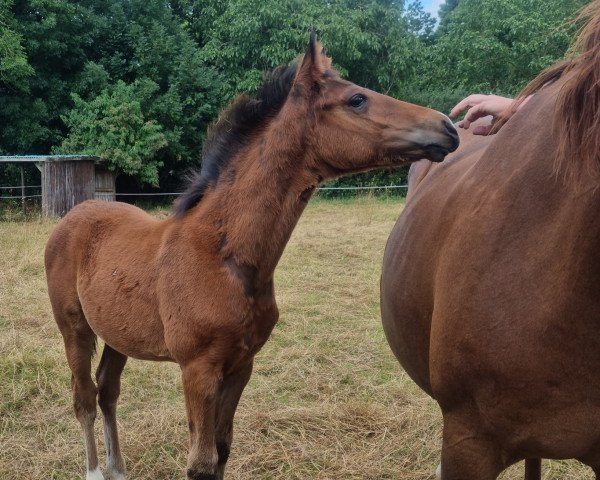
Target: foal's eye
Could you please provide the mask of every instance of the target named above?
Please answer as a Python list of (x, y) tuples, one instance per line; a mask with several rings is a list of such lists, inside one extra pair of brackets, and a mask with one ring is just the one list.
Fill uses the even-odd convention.
[(353, 108), (357, 109), (362, 107), (366, 104), (367, 100), (367, 97), (362, 94), (354, 94), (348, 101), (348, 105)]

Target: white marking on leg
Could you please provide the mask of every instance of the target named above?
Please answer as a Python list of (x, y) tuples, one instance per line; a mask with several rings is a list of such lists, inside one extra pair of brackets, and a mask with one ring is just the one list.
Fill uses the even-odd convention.
[(113, 434), (110, 422), (105, 414), (103, 417), (103, 427), (105, 442), (105, 446), (107, 454), (107, 466), (109, 469), (114, 468), (114, 448), (112, 440)]
[(104, 480), (104, 478), (99, 468), (94, 469), (96, 470), (91, 471), (87, 471), (86, 476), (86, 480)]
[(97, 451), (93, 428), (96, 414), (95, 411), (85, 414), (84, 418), (81, 421), (84, 432), (85, 445), (86, 451), (86, 480), (105, 480), (98, 466)]
[(436, 478), (437, 480), (441, 480), (442, 476), (442, 468), (441, 463), (437, 465), (436, 472)]
[(123, 462), (122, 459), (117, 458), (115, 445), (114, 442), (116, 432), (113, 427), (114, 425), (106, 414), (103, 418), (103, 422), (106, 452), (107, 452), (107, 459), (108, 477), (112, 480), (126, 480)]

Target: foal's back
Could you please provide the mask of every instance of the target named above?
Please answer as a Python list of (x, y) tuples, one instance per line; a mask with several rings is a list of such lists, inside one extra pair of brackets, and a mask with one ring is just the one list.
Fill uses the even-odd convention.
[[(157, 314), (157, 271), (163, 251), (161, 247), (172, 226), (172, 221), (158, 221), (137, 207), (118, 202), (87, 201), (73, 208), (54, 230), (46, 246), (45, 259), (49, 294), (56, 320), (63, 334), (98, 335), (114, 348), (128, 355), (140, 358), (157, 359), (169, 357), (162, 336), (162, 326)], [(138, 333), (142, 331), (151, 333), (148, 338), (141, 339)]]

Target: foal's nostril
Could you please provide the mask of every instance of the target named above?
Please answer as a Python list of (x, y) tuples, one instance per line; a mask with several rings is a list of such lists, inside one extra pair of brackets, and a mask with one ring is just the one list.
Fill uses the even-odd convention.
[(442, 121), (446, 131), (451, 135), (457, 135), (457, 131), (453, 123), (449, 120), (445, 118)]
[(451, 145), (449, 149), (450, 152), (454, 151), (458, 148), (459, 144), (459, 138), (458, 133), (452, 122), (445, 118), (442, 122), (445, 130), (451, 139)]

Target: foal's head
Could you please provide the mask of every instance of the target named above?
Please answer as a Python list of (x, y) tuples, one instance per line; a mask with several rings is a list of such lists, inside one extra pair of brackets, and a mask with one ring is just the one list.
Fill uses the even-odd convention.
[(438, 162), (458, 147), (458, 136), (454, 127), (446, 116), (430, 109), (403, 102), (343, 80), (331, 66), (331, 59), (325, 55), (320, 44), (311, 36), (310, 48), (300, 63), (290, 93), (291, 100), (286, 105), (303, 100), (308, 107), (309, 124), (311, 129), (308, 144), (314, 153), (315, 165), (325, 179), (344, 174), (397, 165), (426, 158)]
[[(242, 95), (232, 102), (209, 131), (203, 154), (202, 168), (177, 204), (177, 214), (183, 214), (199, 202), (208, 188), (222, 182), (221, 177), (237, 178), (233, 171), (243, 171), (241, 163), (251, 164), (264, 172), (293, 175), (302, 170), (315, 178), (315, 183), (341, 175), (397, 165), (425, 158), (438, 162), (458, 147), (458, 136), (452, 124), (446, 116), (430, 109), (402, 102), (343, 80), (331, 66), (331, 59), (326, 56), (312, 33), (308, 51), (298, 63), (277, 69), (270, 75), (255, 99)], [(228, 169), (231, 175), (221, 175)]]

